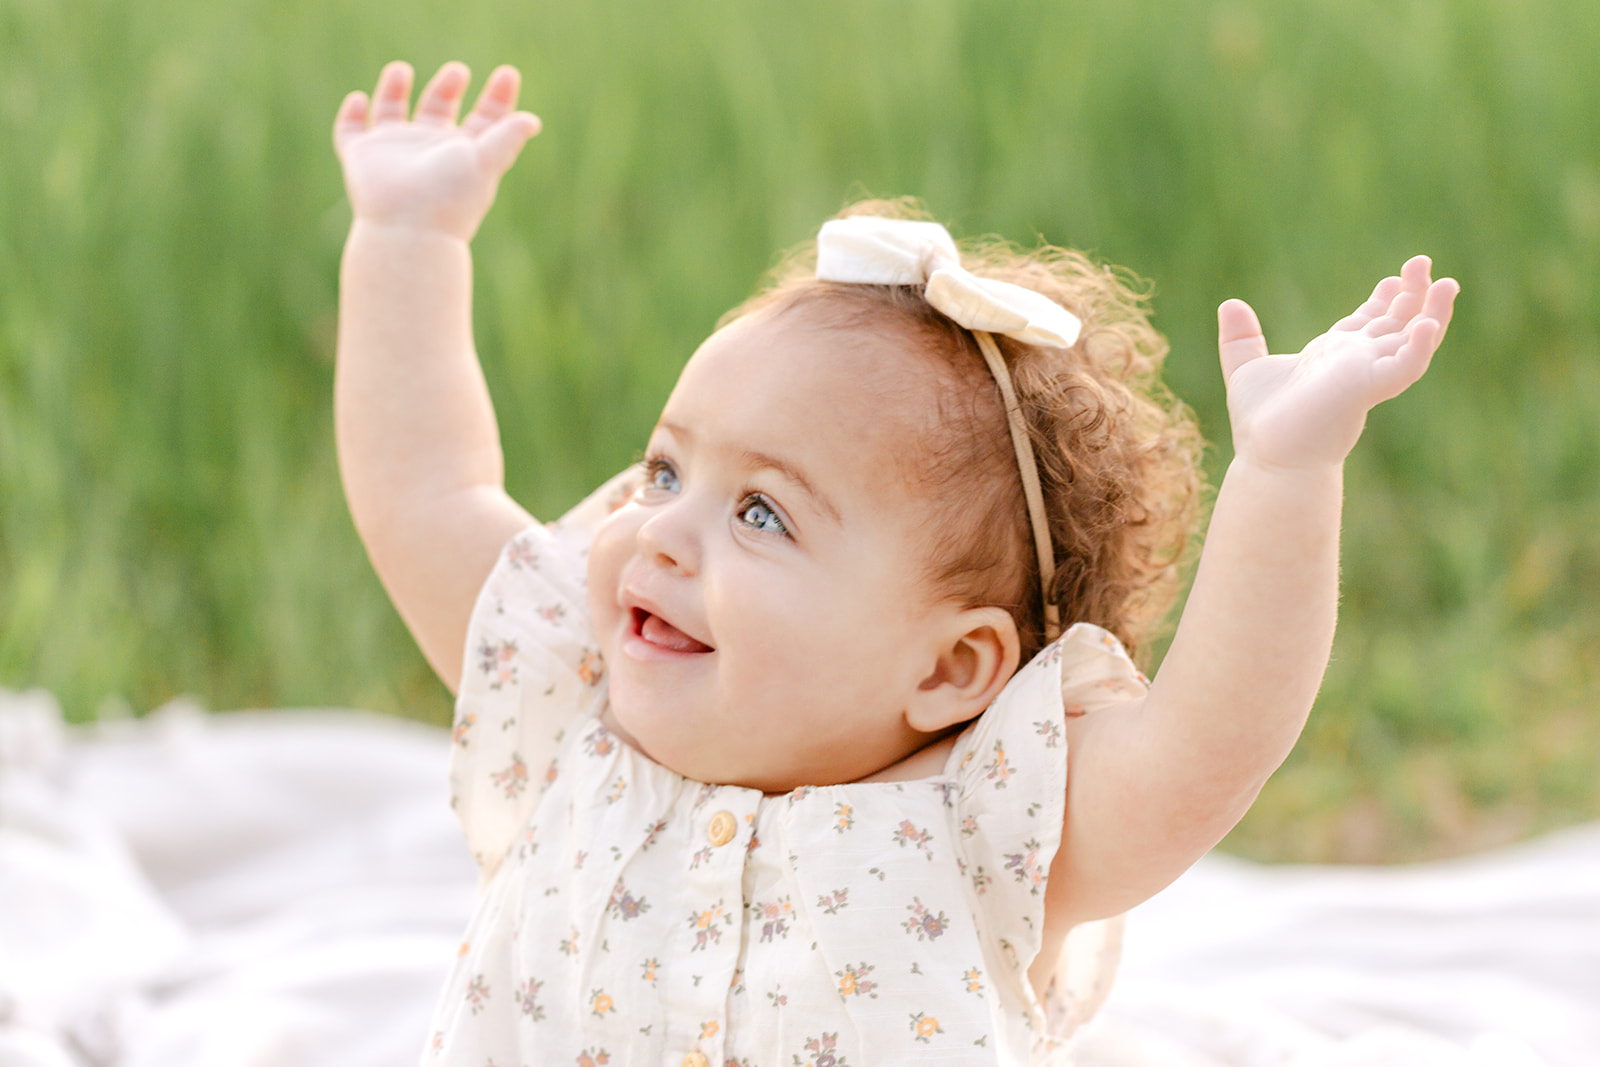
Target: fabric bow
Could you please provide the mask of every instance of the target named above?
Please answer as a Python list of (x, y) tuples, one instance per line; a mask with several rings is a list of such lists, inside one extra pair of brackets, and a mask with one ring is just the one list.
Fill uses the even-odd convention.
[(925, 285), (925, 298), (930, 305), (966, 329), (1004, 334), (1022, 342), (1045, 347), (1070, 347), (1080, 335), (1081, 320), (1044, 295), (1016, 284), (976, 277), (960, 265), (959, 254), (948, 231), (937, 222), (854, 216), (825, 222), (818, 233), (816, 277), (820, 280), (860, 284)]

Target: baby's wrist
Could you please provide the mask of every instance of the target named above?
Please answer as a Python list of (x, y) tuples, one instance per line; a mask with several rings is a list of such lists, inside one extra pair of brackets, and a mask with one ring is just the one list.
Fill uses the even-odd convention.
[(348, 241), (353, 242), (358, 240), (387, 243), (416, 244), (441, 244), (453, 247), (467, 248), (471, 239), (450, 228), (430, 221), (389, 219), (377, 220), (358, 217), (353, 220)]
[(1244, 476), (1271, 480), (1294, 481), (1311, 484), (1330, 481), (1336, 484), (1342, 484), (1344, 458), (1334, 459), (1310, 458), (1289, 462), (1262, 458), (1248, 450), (1237, 450), (1229, 466), (1229, 474), (1237, 471)]

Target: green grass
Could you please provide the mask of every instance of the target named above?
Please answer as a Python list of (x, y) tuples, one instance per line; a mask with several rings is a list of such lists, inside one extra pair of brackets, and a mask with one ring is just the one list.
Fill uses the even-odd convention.
[(448, 5), (436, 2), (11, 0), (0, 8), (0, 685), (53, 689), (77, 721), (192, 693), (212, 707), (351, 704), (442, 722), (448, 704), (387, 605), (342, 509), (331, 443), (330, 392), (337, 259), (348, 215), (326, 131), (343, 92), (370, 84), (384, 59), (519, 64), (546, 129), (511, 175), (477, 243), (479, 344), (500, 412), (513, 492), (539, 514), (553, 515), (633, 456), (686, 355), (783, 249), (856, 194), (918, 195), (957, 232), (1074, 244), (1154, 280), (1158, 321), (1174, 343), (1168, 379), (1201, 415), (1219, 472), (1228, 453), (1213, 341), (1215, 304), (1237, 294), (1257, 305), (1276, 348), (1293, 349), (1359, 302), (1376, 277), (1423, 249), (1465, 287), (1452, 335), (1424, 383), (1375, 415), (1349, 469), (1343, 618), (1334, 661), (1307, 735), (1228, 846), (1257, 857), (1391, 859), (1465, 849), (1600, 815), (1600, 130), (1600, 28), (1557, 0), (1044, 3), (731, 3)]

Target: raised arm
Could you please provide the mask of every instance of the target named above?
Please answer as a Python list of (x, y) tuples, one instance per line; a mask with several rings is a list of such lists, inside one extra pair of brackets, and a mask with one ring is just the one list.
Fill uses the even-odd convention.
[(335, 395), (336, 432), (341, 475), (354, 522), (385, 588), (432, 667), (453, 692), (457, 687), (468, 620), (476, 595), (504, 543), (532, 518), (504, 493), (502, 453), (495, 418), (475, 351), (471, 325), (472, 269), (468, 243), (493, 201), (500, 179), (540, 124), (532, 114), (515, 110), (520, 78), (510, 66), (493, 71), (469, 117), (458, 125), (457, 116), (470, 74), (460, 63), (445, 64), (429, 83), (409, 115), (412, 69), (402, 62), (385, 66), (371, 102), (364, 93), (350, 93), (339, 109), (333, 136), (355, 216), (342, 261)]
[(1140, 707), (1076, 720), (1070, 750), (1068, 825), (1050, 876), (1048, 906), (1053, 924), (1113, 915), (1149, 897), (1175, 878), (1235, 826), (1300, 734), (1327, 665), (1335, 624), (1343, 463), (1373, 406), (1400, 393), (1423, 374), (1448, 324), (1459, 287), (1451, 280), (1431, 281), (1429, 260), (1418, 256), (1378, 285), (1369, 301), (1295, 355), (1270, 355), (1257, 318), (1247, 304), (1233, 299), (1219, 308), (1219, 345), (1236, 453), (1219, 492), (1196, 578), (1173, 643)]

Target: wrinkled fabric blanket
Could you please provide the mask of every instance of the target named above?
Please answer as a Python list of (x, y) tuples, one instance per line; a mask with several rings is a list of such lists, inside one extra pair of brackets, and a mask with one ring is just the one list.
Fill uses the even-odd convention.
[[(445, 732), (352, 711), (285, 711), (212, 715), (179, 704), (137, 721), (65, 728), (49, 695), (0, 693), (0, 1067), (409, 1067), (417, 1061), (431, 1008), (470, 911), (476, 876), (445, 798)], [(1123, 967), (1108, 1002), (1081, 1035), (1076, 1061), (1083, 1067), (1580, 1067), (1600, 1064), (1600, 825), (1589, 825), (1470, 859), (1402, 868), (1264, 868), (1214, 854), (1128, 918)]]

